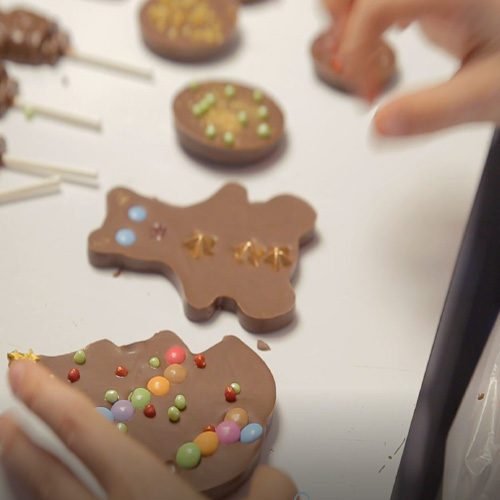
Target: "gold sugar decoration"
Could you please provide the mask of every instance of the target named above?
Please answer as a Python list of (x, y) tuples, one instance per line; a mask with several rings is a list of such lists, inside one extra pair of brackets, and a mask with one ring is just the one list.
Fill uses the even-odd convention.
[(15, 350), (7, 354), (9, 361), (16, 361), (22, 359), (27, 359), (31, 361), (37, 363), (40, 359), (40, 357), (35, 354), (34, 353), (32, 349), (30, 349), (28, 353), (22, 353), (17, 350)]
[(195, 259), (201, 258), (203, 256), (212, 256), (214, 252), (213, 251), (216, 241), (216, 237), (204, 234), (199, 232), (195, 232), (187, 241), (183, 243), (183, 246), (189, 249), (191, 256)]
[(279, 271), (283, 267), (288, 267), (292, 265), (292, 261), (289, 255), (291, 253), (287, 247), (278, 247), (274, 246), (269, 249), (264, 258), (264, 262), (271, 265), (274, 270)]
[(118, 205), (121, 206), (125, 205), (129, 202), (130, 198), (130, 196), (126, 193), (122, 191), (119, 191), (116, 195), (116, 200)]
[(259, 267), (259, 262), (260, 258), (264, 255), (264, 250), (253, 240), (248, 240), (237, 246), (233, 250), (235, 258), (237, 262), (247, 262), (255, 267)]

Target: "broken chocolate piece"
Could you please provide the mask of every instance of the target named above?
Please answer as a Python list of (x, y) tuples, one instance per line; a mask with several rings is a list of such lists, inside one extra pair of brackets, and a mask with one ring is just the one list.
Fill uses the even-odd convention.
[[(163, 274), (177, 285), (183, 298), (186, 316), (192, 321), (206, 321), (218, 308), (236, 312), (243, 327), (250, 331), (265, 332), (276, 330), (288, 324), (294, 318), (295, 296), (290, 280), (298, 264), (299, 248), (313, 238), (316, 213), (307, 203), (291, 195), (281, 195), (265, 203), (249, 203), (245, 188), (236, 184), (228, 184), (208, 200), (188, 207), (172, 206), (152, 198), (143, 197), (125, 188), (117, 188), (108, 193), (108, 214), (101, 228), (90, 234), (88, 241), (89, 259), (95, 267), (120, 267), (142, 272), (155, 272)], [(150, 229), (158, 227), (165, 228), (161, 235)]]
[(260, 339), (259, 339), (257, 343), (257, 348), (262, 351), (267, 351), (271, 350), (270, 346), (264, 341)]
[[(9, 108), (13, 106), (15, 98), (18, 92), (18, 86), (16, 81), (10, 79), (5, 69), (4, 65), (0, 61), (0, 117), (4, 115), (4, 114)], [(5, 152), (4, 148), (1, 153)]]

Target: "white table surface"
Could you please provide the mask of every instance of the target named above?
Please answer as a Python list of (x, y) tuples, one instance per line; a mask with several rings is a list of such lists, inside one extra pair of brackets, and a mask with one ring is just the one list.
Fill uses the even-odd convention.
[[(163, 329), (171, 329), (183, 338), (192, 351), (203, 351), (228, 334), (236, 335), (256, 351), (257, 338), (265, 338), (272, 351), (259, 352), (275, 375), (278, 397), (274, 419), (263, 447), (262, 460), (288, 472), (311, 500), (388, 500), (402, 451), (396, 451), (407, 434), (460, 242), (484, 161), (492, 129), (483, 125), (466, 126), (414, 140), (376, 141), (370, 127), (375, 107), (332, 90), (316, 79), (309, 55), (310, 41), (327, 23), (318, 1), (268, 0), (242, 7), (239, 18), (240, 44), (229, 56), (209, 64), (185, 65), (157, 58), (142, 45), (138, 24), (139, 0), (25, 0), (25, 7), (40, 8), (71, 32), (74, 48), (152, 66), (156, 77), (152, 83), (93, 68), (65, 59), (55, 67), (26, 67), (7, 62), (8, 73), (19, 81), (23, 98), (102, 116), (104, 128), (101, 134), (37, 117), (28, 122), (18, 110), (11, 110), (0, 120), (0, 130), (12, 155), (99, 169), (101, 187), (94, 189), (64, 183), (60, 194), (0, 206), (0, 373), (7, 373), (7, 353), (15, 349), (53, 355), (74, 351), (104, 337), (121, 345), (144, 339)], [(184, 315), (179, 294), (165, 277), (127, 272), (114, 279), (111, 270), (95, 270), (87, 260), (86, 236), (104, 220), (106, 191), (120, 184), (173, 204), (186, 205), (205, 200), (229, 180), (245, 184), (251, 200), (265, 201), (277, 194), (292, 193), (310, 202), (318, 213), (316, 242), (303, 250), (295, 282), (297, 322), (281, 331), (260, 336), (243, 331), (233, 313), (220, 312), (207, 324), (191, 323)], [(193, 79), (228, 78), (261, 87), (276, 98), (286, 112), (288, 141), (283, 152), (253, 167), (211, 168), (186, 155), (176, 141), (170, 104), (177, 91)], [(400, 79), (382, 98), (450, 76), (456, 63), (424, 42), (418, 31), (412, 28), (403, 33), (390, 33), (399, 58)], [(1, 170), (0, 190), (33, 181), (33, 176)], [(15, 404), (5, 382), (0, 385), (0, 410)], [(2, 8), (17, 6), (19, 2), (3, 0)], [(10, 498), (3, 483), (1, 498)]]

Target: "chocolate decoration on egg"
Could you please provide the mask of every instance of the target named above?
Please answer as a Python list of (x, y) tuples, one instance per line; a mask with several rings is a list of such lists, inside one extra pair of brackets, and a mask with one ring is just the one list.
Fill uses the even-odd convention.
[(55, 64), (67, 51), (69, 44), (68, 35), (62, 32), (56, 23), (33, 12), (22, 9), (16, 9), (9, 12), (0, 12), (0, 59), (13, 61), (20, 63), (37, 65), (44, 64)]
[[(184, 302), (185, 313), (191, 321), (207, 321), (218, 308), (236, 312), (242, 326), (249, 331), (266, 332), (280, 329), (292, 321), (295, 307), (295, 294), (290, 281), (298, 265), (299, 248), (313, 239), (316, 215), (309, 203), (290, 195), (278, 196), (264, 203), (249, 203), (245, 189), (237, 184), (227, 184), (208, 200), (188, 207), (171, 206), (154, 198), (146, 198), (126, 188), (116, 188), (108, 194), (108, 212), (102, 227), (89, 234), (88, 245), (90, 263), (97, 267), (117, 267), (142, 272), (153, 272), (163, 274), (177, 286)], [(151, 236), (150, 228), (159, 223), (166, 228), (165, 236), (159, 240)]]
[(199, 61), (209, 59), (223, 52), (235, 38), (237, 16), (239, 5), (239, 0), (191, 0), (187, 1), (171, 0), (149, 0), (143, 4), (140, 13), (140, 25), (143, 39), (147, 47), (155, 53), (166, 58), (183, 61)]
[[(79, 379), (68, 382), (72, 387), (85, 393), (99, 410), (115, 420), (115, 425), (147, 446), (166, 463), (171, 464), (171, 470), (178, 474), (197, 490), (213, 498), (223, 498), (242, 484), (251, 474), (258, 461), (261, 449), (275, 405), (276, 393), (274, 378), (261, 358), (236, 337), (228, 336), (204, 352), (207, 361), (205, 369), (199, 369), (194, 362), (194, 355), (177, 335), (170, 331), (161, 331), (148, 340), (120, 347), (107, 340), (100, 340), (85, 347), (85, 363), (76, 365), (73, 352), (57, 356), (40, 355), (37, 359), (61, 380), (68, 380), (68, 372), (78, 369)], [(151, 379), (162, 378), (168, 364), (165, 358), (166, 351), (174, 346), (183, 350), (187, 357), (182, 363), (188, 376), (180, 383), (170, 383), (168, 391), (157, 391), (150, 385), (152, 393), (145, 389)], [(241, 438), (224, 444), (225, 436), (210, 435), (210, 443), (199, 437), (208, 425), (217, 426), (225, 422), (225, 417), (236, 419), (241, 427)], [(236, 379), (241, 387), (237, 405), (227, 402), (223, 394), (224, 386)], [(186, 444), (202, 454), (193, 465), (181, 455)], [(115, 366), (128, 367), (128, 375), (122, 378), (115, 375)], [(168, 412), (171, 407), (178, 408), (178, 421), (174, 422), (169, 419)], [(159, 368), (152, 367), (148, 361), (155, 356), (161, 361)], [(11, 363), (20, 357), (18, 353), (8, 357)], [(240, 418), (226, 417), (235, 413)], [(116, 431), (110, 426), (110, 432)]]
[(174, 100), (173, 107), (177, 135), (182, 146), (189, 152), (201, 158), (220, 164), (242, 164), (256, 162), (271, 154), (280, 144), (284, 136), (284, 116), (280, 108), (270, 96), (256, 87), (251, 87), (227, 81), (208, 81), (201, 83), (195, 82), (180, 92)]
[[(4, 115), (4, 114), (9, 108), (13, 106), (15, 98), (18, 92), (18, 85), (16, 81), (11, 79), (8, 75), (3, 64), (0, 61), (0, 117)], [(6, 152), (5, 151), (5, 144), (3, 143), (2, 153)]]

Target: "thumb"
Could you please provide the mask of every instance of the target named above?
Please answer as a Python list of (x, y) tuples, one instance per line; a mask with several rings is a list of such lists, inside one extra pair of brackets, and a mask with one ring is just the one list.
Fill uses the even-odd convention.
[(249, 494), (246, 500), (293, 500), (297, 493), (297, 489), (290, 477), (273, 467), (263, 465), (258, 467), (252, 477)]
[(447, 82), (435, 87), (400, 97), (390, 102), (379, 110), (376, 114), (374, 120), (375, 127), (378, 133), (389, 136), (406, 136), (426, 133), (469, 122), (493, 122), (500, 125), (500, 54), (492, 54), (477, 60), (471, 60), (467, 63)]

